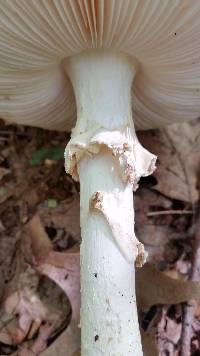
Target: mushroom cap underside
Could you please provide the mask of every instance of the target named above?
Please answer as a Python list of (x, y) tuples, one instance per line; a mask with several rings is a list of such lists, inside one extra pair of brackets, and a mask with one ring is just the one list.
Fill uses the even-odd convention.
[(193, 119), (200, 115), (200, 1), (196, 0), (97, 0), (19, 0), (0, 0), (0, 116), (7, 121), (59, 130), (70, 130), (74, 125), (76, 114), (76, 106), (71, 84), (63, 68), (63, 60), (88, 49), (106, 49), (128, 54), (134, 58), (139, 64), (132, 91), (134, 119), (137, 128), (145, 129), (160, 126), (177, 121)]

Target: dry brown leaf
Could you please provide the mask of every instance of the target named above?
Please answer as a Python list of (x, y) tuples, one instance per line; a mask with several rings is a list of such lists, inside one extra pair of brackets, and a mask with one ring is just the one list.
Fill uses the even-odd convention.
[(80, 202), (79, 195), (75, 194), (72, 201), (68, 202), (67, 201), (60, 204), (57, 208), (51, 209), (46, 208), (42, 207), (38, 210), (41, 218), (45, 225), (47, 227), (50, 220), (52, 224), (58, 228), (61, 228), (65, 230), (75, 241), (79, 242), (80, 240), (81, 233), (80, 232)]
[(45, 351), (41, 353), (41, 356), (79, 356), (81, 352), (77, 351), (80, 347), (80, 329), (76, 326), (72, 326), (72, 323), (53, 343), (50, 347), (48, 347)]
[[(52, 246), (44, 229), (41, 220), (39, 216), (35, 216), (26, 226), (26, 237), (25, 235), (26, 246), (25, 250), (28, 254), (32, 253), (36, 264), (33, 265), (39, 273), (46, 276), (52, 280), (58, 285), (59, 285), (68, 297), (71, 303), (72, 311), (72, 320), (65, 333), (68, 338), (68, 345), (63, 345), (63, 351), (59, 345), (59, 352), (64, 352), (66, 356), (66, 346), (68, 351), (70, 351), (70, 356), (80, 347), (80, 332), (78, 328), (78, 325), (80, 317), (80, 264), (79, 247), (75, 246), (65, 252), (60, 252), (52, 251)], [(39, 335), (35, 347), (45, 348), (45, 342), (43, 343)], [(20, 356), (25, 355), (26, 351), (30, 353), (34, 351), (33, 346), (22, 350)], [(54, 347), (55, 341), (52, 346), (54, 351)], [(72, 333), (72, 327), (73, 329), (73, 336)], [(37, 355), (34, 352), (33, 355)], [(57, 355), (58, 351), (56, 351)]]
[[(70, 310), (66, 296), (58, 286), (53, 282), (46, 278), (39, 284), (39, 280), (36, 274), (32, 269), (28, 268), (20, 277), (18, 284), (18, 290), (7, 296), (4, 302), (4, 313), (5, 313), (13, 317), (4, 324), (0, 330), (0, 340), (5, 343), (15, 345), (20, 344), (25, 339), (32, 339), (41, 327), (42, 322), (50, 323), (51, 327), (54, 330), (60, 326), (64, 321), (69, 313)], [(36, 281), (33, 283), (33, 278)], [(40, 333), (38, 338), (41, 338)]]
[(11, 173), (11, 170), (3, 167), (0, 167), (0, 180), (2, 180), (2, 178)]
[(25, 336), (23, 330), (20, 330), (18, 326), (18, 323), (16, 319), (13, 319), (7, 323), (0, 331), (0, 342), (5, 344), (8, 345), (16, 345), (22, 342)]
[(0, 187), (0, 204), (4, 203), (5, 201), (11, 197), (12, 197), (13, 193), (13, 186), (12, 188), (11, 184), (5, 184), (5, 186)]
[(176, 304), (188, 301), (192, 299), (200, 300), (200, 283), (196, 282), (180, 280), (171, 278), (164, 273), (157, 271), (153, 265), (146, 263), (143, 268), (137, 270), (136, 276), (137, 296), (137, 300), (139, 305), (142, 310), (144, 310), (156, 304)]
[(73, 354), (72, 356), (81, 356), (81, 351), (79, 350), (74, 353)]
[(143, 352), (145, 356), (158, 356), (158, 351), (156, 343), (156, 328), (155, 326), (151, 328), (150, 329), (149, 327), (147, 331), (142, 330), (144, 329), (139, 330), (141, 331), (141, 335), (142, 341)]
[(171, 223), (173, 219), (173, 215), (169, 214), (162, 216), (155, 217), (149, 216), (149, 213), (162, 210), (164, 211), (167, 210), (172, 209), (172, 200), (165, 197), (158, 192), (154, 190), (148, 189), (144, 187), (140, 187), (134, 196), (135, 216), (135, 222), (136, 234), (140, 241), (144, 244), (146, 249), (148, 253), (148, 261), (159, 261), (163, 260), (164, 253), (165, 249), (165, 245), (174, 237), (174, 232), (171, 226)]
[(37, 261), (41, 260), (47, 256), (49, 252), (53, 249), (53, 247), (44, 228), (40, 218), (39, 215), (35, 215), (29, 222), (26, 226), (27, 227), (26, 231), (30, 233), (31, 241), (31, 248), (34, 256)]
[(30, 207), (34, 207), (40, 202), (45, 199), (45, 195), (47, 194), (48, 188), (46, 184), (42, 180), (38, 182), (36, 183), (38, 184), (34, 184), (33, 187), (28, 186), (26, 190), (23, 193), (22, 198), (25, 203)]
[(69, 252), (63, 253), (51, 251), (44, 262), (38, 265), (37, 270), (42, 274), (47, 276), (60, 286), (65, 292), (69, 299), (71, 303), (72, 309), (72, 319), (79, 323), (80, 313), (80, 257), (79, 252), (70, 252), (70, 249)]
[(0, 332), (0, 340), (4, 339), (6, 334), (11, 338), (11, 344), (15, 345), (21, 343), (26, 336), (29, 330), (32, 320), (37, 319), (42, 315), (44, 316), (45, 312), (41, 302), (38, 297), (35, 293), (37, 286), (38, 282), (38, 278), (35, 272), (30, 268), (29, 268), (22, 272), (17, 270), (17, 274), (11, 283), (10, 289), (8, 288), (2, 308), (2, 316), (6, 315), (10, 315), (10, 320), (2, 325)]
[(46, 348), (48, 339), (52, 333), (54, 329), (54, 327), (51, 323), (50, 325), (46, 324), (47, 325), (42, 325), (39, 331), (39, 335), (38, 336), (30, 348), (23, 347), (18, 353), (18, 356), (36, 356), (41, 355), (42, 351), (44, 351)]
[(174, 124), (160, 131), (154, 131), (141, 134), (141, 138), (147, 148), (158, 156), (158, 160), (157, 169), (155, 173), (155, 176), (158, 182), (154, 188), (161, 192), (163, 194), (171, 198), (192, 203), (198, 200), (197, 179), (197, 171), (200, 165), (200, 129), (199, 120), (190, 123)]
[(158, 324), (157, 329), (157, 336), (158, 348), (162, 354), (166, 355), (170, 355), (177, 356), (180, 354), (179, 341), (181, 336), (182, 324), (180, 321), (181, 310), (181, 306), (178, 314), (180, 315), (178, 316), (175, 311), (173, 316), (169, 317), (169, 310), (167, 306), (162, 307), (162, 315)]
[(52, 251), (52, 245), (43, 227), (40, 217), (36, 215), (27, 225), (26, 229), (30, 234), (28, 237), (31, 242), (31, 249), (37, 264), (36, 270), (40, 273), (48, 277), (52, 280), (63, 289), (69, 299), (71, 303), (72, 309), (72, 319), (77, 321), (79, 324), (80, 312), (80, 262), (79, 247), (75, 245), (72, 249), (68, 249), (67, 252), (60, 252)]
[[(48, 311), (46, 307), (41, 301), (38, 296), (30, 291), (26, 290), (21, 290), (23, 291), (13, 293), (10, 297), (6, 299), (5, 306), (5, 312), (15, 315), (19, 315), (18, 326), (13, 330), (13, 334), (11, 335), (11, 331), (8, 333), (12, 336), (12, 343), (17, 344), (21, 343), (26, 336), (29, 331), (31, 325), (33, 321), (37, 321), (37, 330), (42, 322), (42, 321), (47, 319)], [(16, 329), (16, 336), (14, 335)], [(20, 334), (20, 337), (17, 335)]]
[[(24, 340), (30, 340), (37, 336), (31, 349), (28, 347), (22, 347), (23, 354), (27, 356), (33, 351), (38, 355), (34, 348), (44, 350), (46, 347), (46, 343), (47, 339), (52, 332), (64, 327), (66, 325), (66, 321), (69, 317), (70, 309), (68, 300), (64, 292), (52, 281), (46, 277), (42, 277), (42, 283), (38, 283), (40, 282), (37, 272), (30, 267), (27, 267), (21, 260), (21, 269), (19, 269), (5, 297), (4, 303), (1, 309), (0, 341), (7, 345), (21, 345)], [(45, 321), (45, 328), (41, 323)], [(27, 349), (27, 353), (23, 351)]]
[(149, 323), (147, 328), (145, 328), (145, 331), (142, 327), (140, 328), (142, 344), (144, 356), (158, 356), (157, 337), (157, 326), (160, 320), (161, 314), (160, 312), (157, 312), (153, 318)]

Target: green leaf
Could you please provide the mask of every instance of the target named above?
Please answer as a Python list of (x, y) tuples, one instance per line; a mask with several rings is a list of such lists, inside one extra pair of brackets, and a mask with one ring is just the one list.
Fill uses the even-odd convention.
[(57, 200), (53, 199), (49, 199), (48, 202), (47, 206), (48, 204), (48, 208), (55, 209), (58, 205), (58, 204)]
[(47, 148), (43, 148), (38, 150), (33, 153), (32, 157), (29, 162), (31, 166), (42, 164), (42, 162), (46, 159), (50, 159), (56, 161), (63, 160), (64, 158), (64, 147), (62, 146), (53, 146), (55, 147)]

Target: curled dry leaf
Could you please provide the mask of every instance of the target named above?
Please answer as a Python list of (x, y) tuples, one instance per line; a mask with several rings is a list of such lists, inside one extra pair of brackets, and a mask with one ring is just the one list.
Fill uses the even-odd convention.
[(27, 232), (29, 232), (31, 236), (31, 246), (32, 252), (37, 261), (44, 259), (53, 248), (51, 243), (47, 235), (43, 226), (40, 218), (39, 215), (35, 215), (29, 222), (27, 225)]
[(2, 313), (11, 316), (4, 324), (3, 322), (0, 332), (0, 339), (3, 343), (7, 334), (7, 339), (6, 344), (13, 344), (15, 345), (21, 343), (28, 333), (31, 324), (34, 319), (38, 320), (42, 316), (43, 318), (46, 312), (41, 303), (39, 299), (35, 294), (37, 287), (38, 282), (38, 278), (35, 272), (30, 268), (24, 271), (19, 271), (18, 267), (17, 273), (8, 288), (7, 293), (3, 304)]
[(60, 286), (65, 292), (69, 299), (71, 303), (72, 309), (72, 318), (75, 322), (79, 323), (80, 305), (80, 259), (79, 252), (69, 252), (63, 253), (51, 251), (47, 257), (44, 262), (38, 265), (37, 270), (42, 274), (47, 276)]
[(173, 236), (173, 231), (170, 225), (171, 220), (173, 216), (165, 216), (164, 219), (158, 219), (156, 220), (148, 215), (150, 211), (155, 211), (159, 209), (165, 210), (171, 208), (172, 204), (171, 200), (165, 197), (155, 190), (151, 190), (141, 186), (134, 196), (134, 202), (136, 214), (135, 215), (135, 227), (136, 235), (139, 239), (145, 246), (145, 248), (148, 253), (148, 261), (159, 261), (163, 259), (164, 252), (165, 246)]
[(159, 162), (157, 165), (157, 169), (154, 175), (157, 179), (158, 183), (153, 187), (165, 195), (171, 198), (192, 203), (196, 202), (198, 200), (197, 179), (197, 170), (200, 164), (200, 158), (199, 154), (200, 148), (200, 129), (199, 120), (189, 123), (173, 124), (160, 131), (153, 131), (148, 133), (141, 133), (141, 141), (145, 141), (145, 146), (152, 152), (159, 156)]
[(179, 343), (180, 338), (181, 334), (182, 324), (180, 321), (181, 310), (181, 306), (177, 306), (176, 310), (177, 309), (180, 309), (175, 311), (174, 310), (173, 317), (170, 313), (169, 307), (165, 306), (162, 309), (162, 314), (160, 320), (158, 324), (157, 332), (157, 336), (158, 348), (161, 354), (178, 356), (180, 354), (179, 351), (180, 346)]
[(23, 347), (18, 353), (18, 356), (36, 356), (41, 355), (41, 352), (46, 349), (48, 339), (54, 330), (54, 325), (52, 324), (45, 324), (47, 325), (42, 325), (39, 330), (39, 334), (35, 341), (33, 343), (30, 348)]
[[(46, 276), (55, 282), (65, 293), (71, 302), (72, 312), (72, 319), (70, 324), (67, 328), (44, 353), (44, 355), (57, 355), (62, 356), (62, 351), (64, 356), (72, 356), (80, 347), (80, 330), (78, 327), (80, 316), (80, 263), (79, 248), (75, 246), (71, 249), (67, 250), (67, 252), (60, 252), (52, 251), (52, 246), (45, 231), (40, 218), (37, 216), (30, 221), (26, 230), (30, 232), (29, 237), (29, 248), (31, 244), (32, 252), (34, 256), (36, 270), (41, 274)], [(69, 225), (73, 227), (73, 222)], [(63, 349), (61, 346), (63, 343)], [(67, 351), (65, 350), (67, 345)], [(37, 221), (37, 227), (36, 224), (36, 219)], [(76, 204), (74, 204), (75, 209)]]
[[(18, 327), (13, 330), (13, 334), (10, 329), (8, 333), (12, 336), (12, 344), (17, 344), (21, 343), (26, 336), (33, 322), (37, 323), (36, 331), (39, 327), (43, 320), (46, 320), (47, 316), (47, 309), (36, 294), (30, 294), (26, 291), (22, 291), (17, 293), (17, 292), (12, 295), (6, 300), (5, 307), (6, 312), (15, 315), (19, 315), (18, 323)], [(7, 325), (7, 330), (9, 327)]]
[(142, 341), (143, 351), (145, 356), (158, 356), (158, 352), (156, 342), (156, 333), (157, 329), (156, 325), (150, 325), (147, 331), (144, 331), (141, 327), (141, 330), (140, 328)]
[(29, 237), (30, 237), (29, 241), (36, 264), (36, 268), (39, 273), (48, 277), (56, 283), (65, 292), (69, 299), (71, 303), (72, 309), (72, 318), (78, 322), (79, 322), (80, 304), (80, 263), (79, 248), (77, 247), (70, 249), (66, 252), (60, 252), (52, 251), (52, 245), (46, 233), (42, 224), (39, 216), (35, 216), (27, 225), (27, 229), (30, 233)]
[[(65, 295), (59, 287), (53, 282), (48, 279), (43, 278), (42, 282), (40, 283), (38, 276), (34, 270), (29, 267), (20, 276), (18, 283), (18, 289), (9, 295), (4, 302), (4, 313), (10, 315), (10, 319), (5, 323), (0, 330), (0, 341), (12, 345), (16, 345), (21, 344), (24, 339), (32, 339), (39, 330), (39, 334), (36, 340), (41, 337), (41, 328), (42, 322), (49, 323), (51, 332), (62, 325), (69, 314), (70, 308), (69, 310), (68, 301)], [(35, 281), (33, 284), (33, 278)]]
[[(66, 295), (58, 285), (48, 278), (39, 274), (35, 267), (45, 259), (47, 252), (52, 250), (52, 246), (44, 229), (40, 218), (36, 215), (26, 226), (22, 235), (21, 242), (17, 249), (16, 256), (16, 269), (15, 274), (10, 282), (7, 286), (3, 305), (1, 309), (0, 341), (7, 345), (20, 345), (21, 351), (21, 355), (37, 355), (47, 347), (47, 340), (52, 333), (56, 334), (58, 329), (59, 333), (64, 329), (69, 321), (70, 313), (70, 308), (68, 299)], [(28, 345), (23, 347), (25, 340)], [(27, 261), (35, 263), (27, 263)]]
[(39, 208), (39, 214), (45, 226), (48, 226), (49, 222), (50, 220), (52, 225), (57, 228), (64, 229), (67, 233), (69, 235), (76, 241), (79, 242), (80, 240), (81, 233), (80, 232), (80, 202), (78, 194), (74, 194), (73, 199), (72, 201), (68, 202), (67, 201), (60, 203), (58, 207), (53, 209), (49, 209), (44, 207)]
[(2, 178), (3, 178), (7, 175), (11, 173), (10, 169), (4, 168), (5, 167), (0, 167), (0, 180), (2, 180)]
[(7, 183), (9, 184), (5, 184), (4, 186), (0, 187), (0, 204), (4, 203), (5, 201), (11, 197), (12, 197), (13, 193), (13, 186), (12, 188), (11, 184)]
[(80, 348), (80, 330), (78, 327), (80, 316), (80, 259), (79, 252), (68, 252), (64, 253), (56, 252), (51, 251), (45, 261), (39, 265), (38, 264), (37, 270), (41, 273), (47, 276), (51, 279), (55, 281), (65, 292), (69, 299), (71, 303), (72, 311), (72, 319), (70, 324), (67, 328), (56, 340), (42, 355), (45, 356), (52, 356), (56, 355), (61, 356), (73, 356), (76, 351)]
[(80, 346), (80, 329), (79, 329), (71, 324), (54, 342), (51, 346), (46, 349), (41, 355), (42, 356), (56, 356), (54, 355), (61, 356), (80, 356), (80, 352), (77, 350)]
[(193, 299), (200, 300), (200, 283), (196, 282), (189, 281), (185, 281), (180, 279), (175, 279), (168, 276), (163, 272), (157, 271), (153, 265), (147, 263), (143, 268), (138, 270), (136, 274), (136, 281), (138, 300), (140, 308), (144, 310), (156, 304), (176, 304), (184, 302)]

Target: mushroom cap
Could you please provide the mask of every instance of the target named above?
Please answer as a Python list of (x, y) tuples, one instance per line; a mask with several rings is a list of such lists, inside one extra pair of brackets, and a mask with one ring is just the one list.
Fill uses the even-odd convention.
[(177, 121), (187, 120), (197, 118), (200, 112), (200, 1), (196, 0), (85, 0), (0, 0), (0, 116), (6, 121), (60, 130), (70, 130), (74, 124), (76, 116), (76, 105), (71, 84), (63, 68), (63, 59), (89, 49), (107, 49), (126, 53), (138, 61), (139, 67), (132, 90), (134, 118), (137, 128), (147, 129), (160, 126)]

